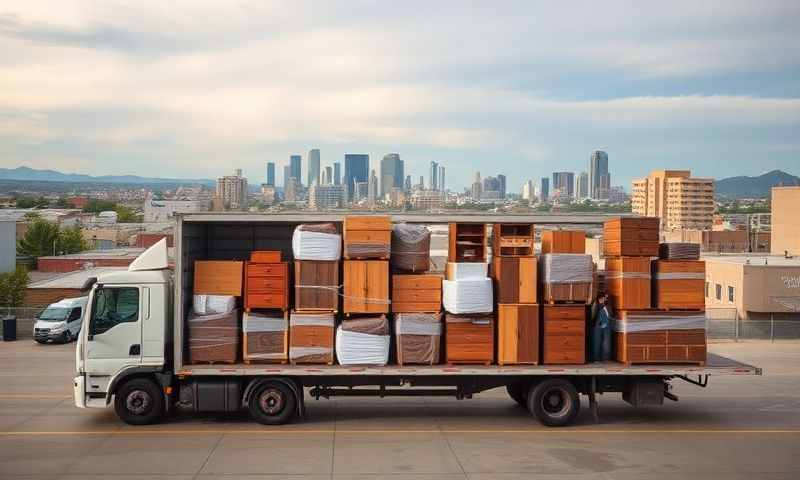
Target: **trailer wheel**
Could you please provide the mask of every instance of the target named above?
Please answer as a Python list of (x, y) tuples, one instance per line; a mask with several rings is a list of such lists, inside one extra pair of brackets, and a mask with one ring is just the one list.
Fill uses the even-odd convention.
[(509, 396), (513, 400), (520, 406), (524, 408), (528, 408), (527, 401), (527, 390), (525, 384), (519, 383), (514, 383), (506, 385), (506, 389)]
[(165, 409), (164, 399), (160, 389), (152, 380), (145, 378), (134, 378), (121, 385), (115, 395), (115, 410), (117, 415), (126, 423), (133, 425), (146, 425), (156, 423), (160, 420)]
[(250, 396), (248, 403), (248, 408), (252, 417), (258, 422), (265, 425), (279, 425), (287, 423), (292, 419), (297, 407), (297, 399), (293, 391), (286, 385), (280, 382), (265, 382), (254, 391)]
[(530, 413), (546, 426), (565, 426), (573, 423), (580, 410), (580, 399), (577, 389), (569, 380), (558, 378), (545, 380), (530, 387), (527, 402)]

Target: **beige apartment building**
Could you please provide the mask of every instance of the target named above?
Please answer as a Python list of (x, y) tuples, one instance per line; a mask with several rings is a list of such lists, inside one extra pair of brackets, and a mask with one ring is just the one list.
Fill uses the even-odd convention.
[(632, 186), (632, 209), (633, 213), (645, 216), (657, 217), (661, 218), (661, 229), (666, 231), (684, 229), (711, 230), (715, 206), (714, 199), (714, 180), (710, 178), (692, 178), (689, 170), (662, 170), (651, 172), (650, 176), (640, 179), (634, 180)]
[(703, 256), (706, 263), (706, 309), (736, 309), (740, 319), (761, 320), (795, 320), (800, 322), (800, 258), (787, 258), (779, 256), (722, 256)]
[(772, 229), (771, 250), (774, 255), (781, 255), (800, 256), (800, 185), (790, 187), (773, 187), (771, 207), (772, 211)]

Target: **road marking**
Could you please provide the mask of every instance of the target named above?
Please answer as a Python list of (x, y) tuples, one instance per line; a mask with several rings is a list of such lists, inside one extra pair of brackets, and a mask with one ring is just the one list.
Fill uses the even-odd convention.
[(12, 394), (0, 394), (0, 399), (59, 399), (64, 400), (72, 397), (68, 395), (50, 395), (44, 394), (40, 395), (22, 394), (18, 395)]
[(733, 429), (729, 430), (717, 429), (554, 429), (547, 428), (511, 430), (469, 429), (449, 430), (445, 429), (409, 430), (389, 429), (391, 430), (325, 429), (283, 430), (277, 429), (236, 429), (232, 430), (204, 429), (186, 429), (176, 430), (138, 428), (132, 429), (118, 430), (56, 431), (10, 431), (0, 432), (0, 436), (80, 436), (103, 435), (135, 436), (150, 435), (200, 435), (219, 434), (242, 435), (277, 435), (342, 434), (425, 434), (438, 433), (461, 434), (611, 434), (794, 434), (800, 434), (800, 429)]

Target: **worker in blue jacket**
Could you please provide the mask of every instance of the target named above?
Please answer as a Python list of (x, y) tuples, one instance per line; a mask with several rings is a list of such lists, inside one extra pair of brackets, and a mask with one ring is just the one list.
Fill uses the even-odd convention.
[(596, 362), (599, 361), (609, 361), (611, 358), (611, 350), (612, 322), (610, 310), (608, 303), (608, 295), (604, 292), (599, 292), (594, 303), (591, 305), (591, 336), (590, 340), (592, 360)]

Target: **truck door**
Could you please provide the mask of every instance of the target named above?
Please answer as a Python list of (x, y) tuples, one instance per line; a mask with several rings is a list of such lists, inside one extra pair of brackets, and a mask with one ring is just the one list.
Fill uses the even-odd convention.
[(86, 392), (105, 392), (112, 376), (124, 368), (141, 364), (142, 354), (142, 313), (147, 307), (142, 300), (142, 288), (136, 286), (116, 285), (112, 286), (104, 285), (95, 289), (92, 300), (87, 338), (87, 346), (85, 370), (88, 374)]

